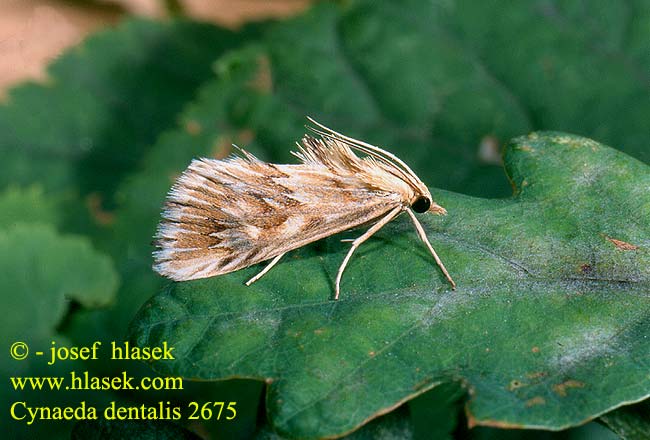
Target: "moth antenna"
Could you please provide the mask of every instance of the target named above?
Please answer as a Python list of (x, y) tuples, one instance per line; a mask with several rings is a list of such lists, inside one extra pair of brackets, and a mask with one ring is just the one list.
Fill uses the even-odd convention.
[(308, 120), (324, 131), (319, 130), (313, 127), (305, 126), (310, 130), (322, 136), (327, 138), (341, 141), (353, 148), (378, 159), (402, 172), (404, 177), (417, 187), (420, 182), (419, 179), (410, 167), (400, 159), (391, 153), (378, 147), (356, 139), (347, 136), (333, 130), (316, 121), (307, 115)]
[(401, 168), (396, 163), (392, 162), (387, 158), (381, 155), (376, 152), (355, 144), (345, 139), (339, 138), (329, 133), (324, 132), (311, 127), (310, 128), (311, 131), (319, 135), (323, 138), (342, 143), (353, 149), (368, 155), (368, 157), (376, 160), (388, 166), (392, 169), (398, 172), (401, 177), (417, 186), (417, 181), (407, 172)]
[(312, 123), (326, 132), (340, 139), (345, 140), (357, 147), (364, 147), (371, 151), (384, 155), (392, 160), (397, 164), (398, 164), (411, 174), (415, 176), (415, 174), (411, 168), (404, 162), (396, 156), (389, 152), (371, 144), (349, 137), (329, 128), (308, 116), (307, 119)]
[(244, 159), (246, 159), (251, 162), (258, 162), (259, 160), (257, 157), (243, 148), (233, 143), (232, 146), (233, 147), (240, 152)]

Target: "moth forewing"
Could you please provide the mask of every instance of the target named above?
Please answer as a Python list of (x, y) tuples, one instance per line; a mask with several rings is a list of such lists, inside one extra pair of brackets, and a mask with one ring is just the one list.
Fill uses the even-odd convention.
[(223, 161), (205, 159), (193, 162), (180, 178), (170, 193), (156, 239), (159, 250), (155, 252), (156, 270), (166, 276), (180, 281), (207, 277), (227, 273), (261, 262), (325, 237), (371, 221), (381, 216), (402, 203), (399, 195), (366, 187), (356, 176), (334, 174), (321, 166), (310, 165), (273, 165), (258, 161), (240, 159)]
[[(432, 201), (428, 189), (406, 165), (388, 152), (334, 132), (319, 125), (323, 132), (320, 138), (304, 136), (299, 152), (293, 153), (303, 162), (295, 165), (277, 165), (266, 163), (245, 152), (243, 158), (236, 157), (224, 160), (195, 159), (177, 181), (169, 193), (155, 239), (154, 269), (163, 275), (178, 281), (198, 279), (232, 272), (268, 260), (272, 260), (261, 272), (245, 284), (250, 285), (271, 269), (285, 253), (325, 237), (365, 224), (375, 222), (366, 233), (354, 240), (337, 273), (335, 299), (339, 297), (340, 283), (344, 269), (357, 247), (405, 209), (409, 213), (420, 236), (425, 242), (443, 272), (454, 288), (454, 283), (432, 248), (409, 206), (419, 212), (423, 209), (436, 213), (445, 213), (444, 209)], [(361, 158), (354, 153), (354, 148), (369, 155)]]

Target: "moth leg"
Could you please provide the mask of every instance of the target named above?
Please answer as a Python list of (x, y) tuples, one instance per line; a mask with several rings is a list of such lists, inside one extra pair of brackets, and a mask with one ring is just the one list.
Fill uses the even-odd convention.
[(405, 209), (411, 218), (415, 226), (417, 232), (420, 238), (425, 244), (433, 256), (437, 264), (451, 285), (453, 290), (455, 291), (456, 285), (442, 262), (433, 248), (429, 241), (423, 228), (412, 211), (408, 208)]
[(253, 283), (259, 279), (269, 271), (281, 258), (286, 252), (275, 257), (268, 265), (264, 267), (264, 269), (250, 279), (245, 283), (246, 286), (250, 286)]
[(402, 211), (402, 206), (395, 208), (371, 227), (362, 235), (353, 241), (351, 247), (339, 268), (336, 279), (335, 295), (334, 300), (338, 300), (340, 292), (340, 283), (344, 269), (347, 265), (350, 258), (356, 249), (364, 242)]

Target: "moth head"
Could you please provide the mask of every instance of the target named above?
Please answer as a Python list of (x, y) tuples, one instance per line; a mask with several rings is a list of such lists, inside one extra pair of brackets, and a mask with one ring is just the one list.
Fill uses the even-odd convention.
[(447, 211), (441, 206), (434, 202), (426, 186), (422, 185), (424, 187), (418, 189), (410, 203), (410, 207), (417, 213), (431, 212), (435, 214), (442, 215), (446, 215)]

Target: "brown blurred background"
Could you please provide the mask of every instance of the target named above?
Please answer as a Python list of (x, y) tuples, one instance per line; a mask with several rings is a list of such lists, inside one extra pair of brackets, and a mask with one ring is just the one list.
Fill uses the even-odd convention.
[(198, 20), (208, 21), (234, 29), (246, 21), (284, 17), (300, 12), (308, 6), (309, 0), (146, 0), (99, 0), (93, 1), (75, 0), (1, 0), (0, 5), (0, 100), (6, 96), (7, 89), (25, 79), (44, 80), (46, 65), (67, 48), (79, 43), (86, 35), (113, 24), (130, 15), (160, 18), (169, 17), (171, 11), (180, 9), (183, 14)]

